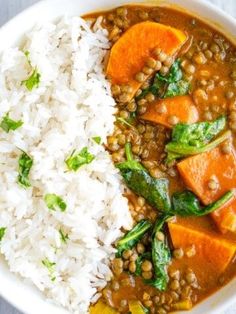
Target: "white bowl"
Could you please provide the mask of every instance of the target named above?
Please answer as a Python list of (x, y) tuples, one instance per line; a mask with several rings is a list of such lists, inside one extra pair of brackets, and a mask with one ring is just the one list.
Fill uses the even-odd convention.
[[(24, 33), (28, 30), (37, 22), (42, 22), (48, 20), (52, 20), (64, 14), (71, 15), (79, 15), (93, 11), (111, 8), (126, 3), (130, 3), (134, 2), (138, 3), (155, 4), (154, 0), (138, 0), (134, 1), (126, 0), (44, 0), (31, 7), (17, 16), (0, 29), (0, 50), (16, 44), (20, 42)], [(68, 314), (67, 311), (47, 302), (43, 296), (36, 288), (10, 272), (2, 256), (0, 259), (0, 295), (24, 313), (31, 314)], [(201, 0), (168, 0), (164, 1), (157, 1), (156, 3), (163, 5), (171, 4), (183, 9), (189, 11), (194, 15), (200, 17), (222, 31), (232, 39), (236, 38), (236, 21), (231, 17), (210, 4)], [(206, 300), (195, 307), (188, 314), (220, 314), (234, 302), (236, 303), (236, 280), (232, 280), (229, 284)]]

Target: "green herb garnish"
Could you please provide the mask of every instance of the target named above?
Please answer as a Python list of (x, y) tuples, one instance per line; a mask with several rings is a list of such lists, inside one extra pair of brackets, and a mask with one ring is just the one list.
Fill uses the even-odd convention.
[(151, 227), (151, 223), (147, 220), (142, 220), (131, 230), (122, 238), (119, 240), (116, 247), (118, 251), (117, 254), (118, 257), (120, 257), (125, 250), (132, 249), (139, 241), (144, 235)]
[(195, 123), (191, 124), (179, 123), (175, 126), (172, 132), (172, 140), (166, 145), (167, 157), (167, 163), (168, 163), (176, 159), (191, 155), (197, 154), (211, 150), (230, 137), (231, 133), (228, 130), (215, 140), (213, 142), (209, 142), (215, 137), (225, 128), (226, 124), (226, 116), (222, 116), (212, 122), (203, 122)]
[(93, 137), (92, 140), (99, 145), (100, 143), (101, 145), (101, 137), (99, 136), (95, 136), (97, 137)]
[(145, 198), (149, 204), (161, 211), (165, 211), (170, 210), (171, 205), (168, 192), (169, 181), (165, 178), (159, 179), (152, 178), (144, 167), (138, 162), (134, 160), (132, 156), (131, 147), (130, 143), (126, 143), (125, 148), (127, 161), (120, 163), (116, 164), (116, 166), (120, 171), (125, 181), (127, 186), (137, 194)]
[(9, 133), (10, 130), (15, 130), (23, 125), (23, 121), (19, 120), (17, 121), (13, 120), (10, 118), (9, 117), (9, 113), (7, 113), (2, 119), (1, 124), (0, 122), (0, 127), (7, 133)]
[(62, 229), (59, 229), (60, 238), (63, 243), (66, 243), (69, 238), (68, 234), (64, 233)]
[(67, 158), (65, 162), (69, 170), (77, 171), (80, 167), (86, 164), (88, 164), (92, 162), (94, 160), (95, 156), (90, 153), (89, 152), (87, 147), (85, 147), (79, 152), (77, 152), (74, 150), (71, 155)]
[(32, 91), (34, 87), (38, 88), (39, 87), (40, 79), (41, 75), (38, 73), (37, 68), (35, 68), (29, 78), (23, 81), (22, 80), (22, 84), (24, 84), (29, 91)]
[[(37, 67), (33, 68), (32, 67), (32, 72), (28, 79), (22, 81), (22, 85), (25, 85), (28, 90), (31, 91), (36, 87), (37, 88), (39, 87), (40, 79), (41, 75), (38, 72)], [(29, 55), (30, 55), (29, 51), (25, 51), (24, 53), (27, 59), (29, 66), (33, 67), (32, 66)]]
[(29, 57), (30, 53), (28, 50), (23, 52), (25, 53), (24, 54), (27, 60), (29, 65), (31, 66), (31, 62)]
[(47, 206), (50, 210), (54, 210), (54, 211), (58, 209), (62, 212), (64, 212), (65, 211), (67, 206), (66, 204), (61, 197), (55, 194), (46, 194), (44, 198), (44, 200)]
[(7, 228), (5, 227), (1, 227), (0, 230), (0, 242), (2, 240), (5, 234)]
[(42, 260), (42, 264), (47, 268), (50, 276), (50, 279), (53, 281), (55, 281), (56, 278), (54, 274), (55, 270), (55, 266), (56, 264), (55, 262), (51, 262), (47, 257), (46, 259)]
[(19, 169), (18, 181), (17, 181), (21, 186), (26, 188), (31, 186), (29, 179), (29, 176), (30, 170), (33, 164), (33, 160), (27, 153), (23, 152), (20, 156), (18, 161)]

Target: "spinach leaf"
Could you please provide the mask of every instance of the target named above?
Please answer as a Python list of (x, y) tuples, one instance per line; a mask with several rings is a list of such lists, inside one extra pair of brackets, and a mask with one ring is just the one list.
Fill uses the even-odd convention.
[(118, 251), (117, 252), (117, 257), (120, 257), (122, 254), (124, 250), (132, 249), (139, 241), (144, 235), (151, 227), (151, 223), (147, 220), (141, 220), (134, 228), (127, 233), (124, 237), (119, 240), (116, 247)]
[(77, 171), (80, 167), (86, 164), (87, 164), (91, 163), (94, 159), (96, 157), (89, 152), (87, 147), (85, 147), (79, 152), (77, 152), (74, 150), (71, 155), (67, 158), (65, 162), (69, 170)]
[(221, 207), (229, 201), (234, 197), (234, 193), (231, 191), (229, 191), (222, 196), (221, 198), (205, 207), (201, 207), (198, 199), (192, 192), (188, 191), (185, 191), (181, 192), (177, 192), (173, 194), (172, 199), (173, 208), (172, 211), (173, 215), (186, 216), (201, 216), (206, 215), (216, 210)]
[(169, 211), (171, 206), (168, 192), (169, 182), (168, 180), (164, 178), (160, 179), (156, 179), (151, 177), (145, 168), (138, 162), (134, 160), (132, 156), (131, 147), (128, 142), (125, 146), (127, 160), (128, 161), (116, 164), (116, 166), (120, 171), (125, 181), (127, 186), (137, 194), (145, 198), (149, 204), (158, 209), (162, 211)]
[(181, 63), (180, 59), (177, 59), (173, 64), (171, 67), (169, 72), (165, 76), (159, 73), (157, 73), (157, 76), (160, 81), (163, 81), (167, 83), (173, 83), (177, 82), (181, 80), (183, 76), (180, 64), (182, 64)]
[(127, 186), (137, 194), (145, 198), (150, 205), (161, 211), (168, 211), (170, 208), (170, 201), (168, 191), (169, 183), (168, 179), (163, 178), (157, 179), (151, 177), (146, 170), (139, 170), (122, 170), (121, 172)]
[(212, 122), (201, 122), (197, 123), (189, 124), (180, 123), (175, 126), (172, 132), (172, 142), (176, 142), (178, 143), (185, 144), (198, 147), (203, 145), (204, 144), (208, 143), (225, 128), (226, 124), (226, 118), (225, 116), (221, 116)]
[(13, 120), (10, 118), (9, 117), (9, 113), (7, 113), (3, 118), (0, 124), (0, 127), (7, 133), (9, 133), (10, 130), (15, 130), (23, 125), (23, 121), (19, 120), (17, 121)]
[(61, 197), (55, 194), (46, 194), (44, 198), (44, 200), (48, 208), (55, 211), (57, 208), (62, 212), (64, 212), (65, 211), (67, 206), (66, 204)]
[(125, 150), (127, 161), (120, 163), (116, 164), (116, 166), (122, 173), (122, 171), (131, 170), (145, 170), (145, 169), (140, 163), (133, 159), (131, 148), (131, 144), (130, 143), (126, 143), (125, 146)]
[(168, 163), (175, 159), (184, 157), (185, 156), (192, 155), (211, 150), (222, 142), (230, 136), (230, 132), (228, 130), (214, 141), (210, 143), (209, 142), (216, 136), (225, 128), (226, 124), (226, 116), (221, 116), (212, 122), (202, 122), (190, 124), (180, 123), (175, 126), (172, 132), (172, 140), (166, 145), (167, 157), (167, 163)]
[(175, 159), (178, 158), (182, 158), (186, 156), (194, 155), (209, 151), (213, 149), (223, 142), (231, 137), (231, 131), (227, 131), (213, 141), (208, 144), (197, 147), (198, 146), (193, 146), (184, 144), (180, 144), (173, 142), (167, 144), (166, 146), (166, 150), (168, 153), (166, 162), (169, 163)]
[(162, 291), (166, 290), (168, 281), (167, 266), (170, 263), (171, 259), (171, 255), (170, 250), (166, 242), (162, 241), (157, 238), (157, 232), (161, 231), (165, 222), (170, 216), (171, 215), (165, 214), (164, 215), (157, 219), (153, 230), (152, 241), (152, 259), (154, 270), (154, 278), (149, 280), (145, 280), (145, 283), (155, 287), (156, 288), (161, 291)]
[(189, 82), (184, 80), (180, 80), (180, 81), (172, 83), (169, 84), (165, 92), (164, 97), (165, 98), (177, 96), (186, 95), (188, 92), (190, 88), (190, 86)]
[(5, 234), (7, 228), (5, 227), (1, 227), (0, 230), (0, 242), (2, 240)]
[(170, 71), (166, 74), (168, 75), (163, 75), (158, 72), (155, 76), (154, 80), (152, 85), (142, 91), (142, 93), (135, 99), (139, 100), (146, 96), (149, 92), (161, 98), (173, 97), (175, 96), (186, 95), (190, 88), (190, 83), (183, 79), (183, 74), (181, 68), (181, 64), (180, 66), (181, 61), (182, 60), (178, 59), (173, 64), (170, 69)]
[(26, 188), (31, 186), (29, 179), (29, 176), (30, 170), (33, 165), (33, 160), (27, 153), (23, 152), (20, 157), (18, 161), (19, 169), (18, 181), (17, 181), (22, 187)]

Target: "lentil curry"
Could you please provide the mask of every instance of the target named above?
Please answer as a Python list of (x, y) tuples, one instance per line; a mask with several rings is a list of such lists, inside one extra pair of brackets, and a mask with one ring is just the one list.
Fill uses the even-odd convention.
[[(151, 313), (163, 314), (178, 310), (188, 310), (232, 279), (236, 272), (235, 256), (236, 246), (236, 199), (234, 192), (236, 185), (236, 91), (236, 47), (220, 33), (197, 19), (173, 9), (163, 7), (125, 6), (98, 15), (103, 15), (103, 26), (108, 30), (111, 47), (106, 62), (106, 74), (112, 85), (112, 93), (117, 103), (117, 120), (114, 134), (108, 138), (107, 148), (127, 187), (126, 193), (129, 203), (129, 208), (134, 220), (134, 228), (116, 243), (117, 254), (112, 263), (113, 279), (101, 293), (101, 297), (97, 304), (91, 307), (91, 313), (130, 313), (134, 314)], [(93, 14), (85, 18), (94, 19), (98, 14)]]

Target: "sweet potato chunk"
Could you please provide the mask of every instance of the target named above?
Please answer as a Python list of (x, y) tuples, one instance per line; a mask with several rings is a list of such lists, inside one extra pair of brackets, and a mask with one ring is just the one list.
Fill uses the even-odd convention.
[(174, 55), (181, 47), (187, 38), (186, 34), (179, 30), (162, 24), (148, 21), (136, 24), (128, 29), (112, 47), (109, 58), (106, 72), (113, 84), (124, 84), (128, 83), (133, 88), (132, 97), (140, 86), (141, 84), (137, 82), (134, 78), (137, 73), (141, 71), (148, 57), (152, 56), (154, 48), (158, 47), (164, 52), (169, 55)]
[[(229, 154), (223, 154), (219, 146), (211, 151), (190, 157), (185, 159), (177, 164), (178, 169), (186, 184), (202, 201), (206, 205), (217, 200), (225, 193), (231, 189), (236, 188), (236, 154), (234, 150)], [(216, 178), (219, 183), (219, 187), (215, 190), (209, 189), (208, 184), (209, 180), (213, 177), (217, 177)]]
[(191, 260), (191, 264), (196, 266), (196, 268), (200, 269), (204, 269), (204, 272), (209, 273), (216, 275), (220, 275), (227, 267), (234, 256), (236, 251), (236, 244), (230, 242), (214, 235), (207, 234), (201, 231), (195, 230), (176, 223), (169, 223), (168, 225), (172, 241), (174, 248), (181, 248), (185, 249), (193, 245), (195, 246), (196, 254), (192, 257), (188, 259)]
[[(178, 96), (159, 100), (149, 105), (146, 112), (141, 118), (145, 120), (160, 124), (170, 128), (173, 127), (169, 120), (171, 116), (176, 116), (180, 122), (187, 123), (194, 123), (198, 121), (198, 112), (190, 96), (186, 95), (187, 96)], [(166, 109), (163, 113), (160, 113), (160, 109), (161, 107)]]
[[(236, 188), (236, 155), (234, 150), (231, 154), (223, 154), (219, 146), (211, 151), (188, 158), (180, 162), (177, 166), (180, 173), (188, 187), (196, 194), (197, 194), (204, 204), (208, 204), (216, 200), (229, 190)], [(226, 204), (221, 208), (211, 214), (211, 215), (221, 232), (225, 233), (226, 231), (236, 232), (236, 198), (231, 202)], [(216, 190), (209, 190), (208, 183), (212, 176), (215, 176), (219, 183), (219, 188)]]
[(222, 233), (226, 233), (228, 231), (235, 233), (236, 233), (236, 197), (235, 197), (232, 202), (223, 206), (223, 207), (213, 212), (211, 215), (218, 227)]

